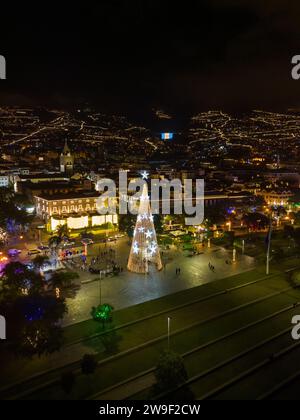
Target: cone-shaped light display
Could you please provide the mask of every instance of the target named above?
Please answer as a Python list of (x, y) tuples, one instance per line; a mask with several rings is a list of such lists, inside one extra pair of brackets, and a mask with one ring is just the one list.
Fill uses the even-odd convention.
[(150, 206), (147, 184), (145, 183), (142, 192), (137, 219), (134, 232), (132, 244), (127, 267), (129, 271), (145, 274), (149, 272), (149, 265), (151, 265), (158, 270), (162, 270), (162, 265), (153, 219)]

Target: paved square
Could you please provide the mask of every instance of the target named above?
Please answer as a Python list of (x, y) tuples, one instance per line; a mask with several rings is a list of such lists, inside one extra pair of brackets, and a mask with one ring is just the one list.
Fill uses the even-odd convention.
[[(237, 254), (237, 263), (232, 263), (232, 253), (221, 248), (204, 249), (202, 254), (190, 257), (187, 252), (180, 251), (174, 248), (168, 251), (163, 251), (162, 258), (167, 267), (159, 272), (150, 272), (147, 276), (128, 272), (126, 268), (129, 251), (129, 244), (126, 238), (118, 240), (117, 244), (108, 244), (106, 249), (104, 245), (95, 244), (89, 247), (89, 254), (90, 258), (109, 248), (116, 250), (114, 260), (123, 268), (123, 272), (113, 277), (103, 277), (101, 283), (102, 303), (111, 303), (115, 309), (119, 309), (137, 304), (186, 289), (194, 287), (243, 272), (254, 268), (254, 258)], [(99, 276), (78, 270), (82, 282), (95, 280), (82, 285), (75, 298), (67, 298), (69, 312), (65, 318), (65, 325), (82, 321), (90, 318), (91, 307), (100, 304), (100, 287)], [(181, 268), (181, 273), (176, 276), (176, 268)], [(214, 273), (209, 267), (210, 262), (215, 268)]]

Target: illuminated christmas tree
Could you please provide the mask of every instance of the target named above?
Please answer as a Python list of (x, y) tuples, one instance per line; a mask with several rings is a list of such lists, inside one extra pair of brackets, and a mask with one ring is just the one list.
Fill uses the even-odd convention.
[(129, 271), (137, 273), (148, 273), (149, 269), (149, 264), (153, 264), (157, 270), (162, 270), (162, 265), (154, 224), (149, 201), (147, 184), (145, 182), (140, 201), (138, 214), (134, 232), (132, 244), (127, 267)]

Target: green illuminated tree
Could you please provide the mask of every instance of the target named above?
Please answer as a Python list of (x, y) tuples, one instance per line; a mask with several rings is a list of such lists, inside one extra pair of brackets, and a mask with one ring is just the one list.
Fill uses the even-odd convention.
[(95, 321), (102, 322), (104, 328), (106, 322), (108, 322), (112, 320), (112, 315), (113, 307), (109, 304), (103, 304), (96, 307), (92, 307), (91, 314), (92, 317)]

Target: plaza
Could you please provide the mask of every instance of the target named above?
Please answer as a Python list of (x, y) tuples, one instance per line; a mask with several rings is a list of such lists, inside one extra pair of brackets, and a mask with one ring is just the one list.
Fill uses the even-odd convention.
[[(93, 244), (88, 247), (88, 261), (102, 253), (107, 252), (111, 249), (118, 266), (123, 267), (123, 271), (117, 276), (102, 276), (94, 274), (78, 269), (80, 287), (75, 297), (67, 298), (68, 313), (64, 319), (64, 326), (90, 319), (90, 312), (92, 307), (100, 304), (100, 294), (102, 303), (109, 303), (117, 310), (188, 289), (241, 273), (254, 268), (254, 259), (248, 256), (237, 254), (236, 263), (232, 262), (232, 252), (219, 247), (206, 248), (198, 255), (190, 256), (189, 252), (173, 247), (168, 250), (161, 250), (162, 259), (164, 268), (160, 271), (150, 269), (148, 274), (138, 274), (129, 272), (126, 268), (130, 245), (128, 238), (123, 238), (107, 244)], [(180, 274), (176, 274), (176, 268), (180, 268)], [(214, 267), (214, 271), (209, 268), (209, 263)]]

